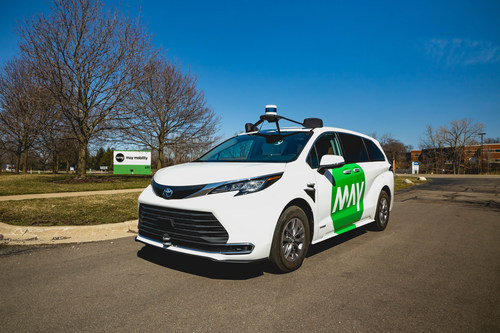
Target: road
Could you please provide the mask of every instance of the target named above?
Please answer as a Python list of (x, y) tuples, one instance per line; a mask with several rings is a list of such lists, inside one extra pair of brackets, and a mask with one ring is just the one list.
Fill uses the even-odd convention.
[[(388, 228), (383, 232), (376, 232), (366, 228), (353, 231), (313, 247), (303, 265), (298, 271), (288, 274), (275, 274), (266, 264), (252, 265), (222, 264), (145, 249), (131, 238), (112, 241), (40, 247), (0, 247), (0, 332), (134, 331), (191, 332), (263, 332), (302, 331), (321, 332), (344, 331), (423, 331), (498, 332), (500, 327), (500, 211), (495, 204), (500, 186), (500, 178), (439, 178), (428, 184), (398, 193)], [(460, 196), (449, 194), (462, 192), (466, 188), (466, 192), (479, 193), (489, 199), (483, 202), (460, 200)]]

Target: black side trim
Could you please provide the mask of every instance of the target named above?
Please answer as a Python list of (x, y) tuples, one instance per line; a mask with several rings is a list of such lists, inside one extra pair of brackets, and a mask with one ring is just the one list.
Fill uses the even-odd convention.
[(316, 190), (312, 188), (306, 188), (308, 189), (304, 189), (304, 190), (309, 197), (313, 200), (314, 203), (315, 201), (315, 194)]
[[(199, 191), (205, 187), (205, 184), (201, 185), (185, 186), (173, 186), (163, 185), (156, 183), (153, 178), (152, 184), (153, 190), (157, 196), (161, 197), (165, 199), (183, 199)], [(165, 188), (170, 188), (173, 192), (172, 197), (167, 197), (163, 195)]]

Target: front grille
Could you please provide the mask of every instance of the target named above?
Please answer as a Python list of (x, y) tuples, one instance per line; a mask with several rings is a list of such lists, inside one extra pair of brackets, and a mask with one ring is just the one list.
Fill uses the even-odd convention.
[(197, 249), (211, 251), (219, 251), (228, 240), (228, 233), (212, 213), (196, 211), (168, 208), (144, 204), (140, 204), (139, 209), (139, 235), (163, 243), (163, 236), (166, 232), (170, 236), (172, 245), (182, 246)]

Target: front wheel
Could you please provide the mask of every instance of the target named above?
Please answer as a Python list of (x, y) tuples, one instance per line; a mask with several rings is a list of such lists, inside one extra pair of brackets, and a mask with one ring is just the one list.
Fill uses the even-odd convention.
[(270, 258), (274, 265), (282, 272), (290, 272), (298, 269), (301, 265), (307, 253), (310, 242), (310, 232), (308, 220), (306, 215), (302, 209), (296, 206), (291, 206), (282, 213), (278, 221), (274, 234), (271, 249)]
[(389, 196), (386, 191), (382, 191), (379, 196), (375, 218), (375, 222), (374, 223), (376, 230), (381, 231), (385, 230), (389, 220), (390, 210), (389, 211), (390, 200)]

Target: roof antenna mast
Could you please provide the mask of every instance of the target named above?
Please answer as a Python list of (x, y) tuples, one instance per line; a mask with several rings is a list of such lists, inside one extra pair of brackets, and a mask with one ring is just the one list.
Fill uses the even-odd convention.
[(305, 119), (303, 123), (281, 116), (277, 114), (277, 105), (266, 105), (265, 110), (265, 114), (260, 116), (259, 121), (254, 124), (250, 123), (245, 123), (245, 132), (257, 132), (259, 131), (258, 127), (262, 122), (266, 121), (270, 123), (275, 123), (277, 129), (279, 135), (280, 133), (279, 120), (283, 119), (294, 123), (298, 124), (307, 128), (311, 128), (322, 127), (323, 123), (321, 119), (317, 118), (309, 118)]

